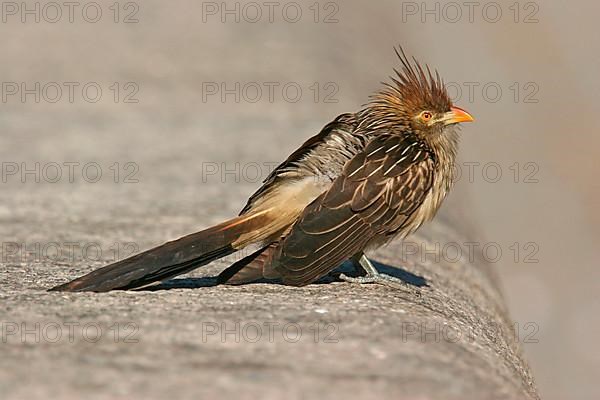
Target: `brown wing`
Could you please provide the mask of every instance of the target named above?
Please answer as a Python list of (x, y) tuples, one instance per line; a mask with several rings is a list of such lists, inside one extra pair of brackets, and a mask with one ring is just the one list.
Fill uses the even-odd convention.
[(324, 193), (306, 208), (276, 251), (272, 260), (273, 266), (282, 276), (284, 283), (294, 285), (303, 285), (314, 281), (335, 268), (344, 261), (364, 249), (370, 240), (377, 236), (396, 231), (404, 225), (414, 211), (421, 205), (432, 186), (434, 157), (425, 144), (408, 135), (382, 135), (372, 140), (363, 152), (356, 155), (347, 165), (328, 191)]
[[(276, 195), (281, 185), (287, 182), (298, 180), (308, 176), (316, 176), (315, 183), (323, 183), (329, 179), (320, 179), (317, 174), (321, 173), (331, 176), (330, 182), (341, 173), (344, 166), (354, 155), (364, 148), (362, 137), (354, 134), (358, 122), (355, 114), (348, 113), (340, 115), (334, 120), (328, 124), (316, 135), (307, 140), (284, 161), (275, 168), (264, 181), (262, 186), (250, 197), (245, 207), (241, 210), (240, 215), (249, 212), (270, 196)], [(330, 154), (334, 157), (323, 157), (323, 154)]]

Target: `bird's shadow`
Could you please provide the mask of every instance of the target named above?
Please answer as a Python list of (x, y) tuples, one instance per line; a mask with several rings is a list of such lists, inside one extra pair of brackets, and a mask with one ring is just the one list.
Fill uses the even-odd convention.
[[(217, 277), (199, 277), (197, 278), (178, 278), (165, 281), (153, 286), (137, 289), (139, 291), (152, 291), (178, 289), (194, 289), (206, 287), (211, 287), (219, 285)], [(370, 260), (379, 272), (385, 274), (395, 277), (412, 286), (419, 287), (424, 287), (429, 286), (425, 278), (410, 272), (400, 267), (391, 266), (374, 260)], [(329, 274), (315, 282), (315, 284), (329, 284), (333, 282), (341, 282), (339, 275), (343, 273), (349, 276), (357, 276), (356, 270), (351, 262), (344, 262), (341, 266), (337, 268)], [(282, 285), (282, 281), (274, 280), (261, 279), (250, 283), (265, 283)]]

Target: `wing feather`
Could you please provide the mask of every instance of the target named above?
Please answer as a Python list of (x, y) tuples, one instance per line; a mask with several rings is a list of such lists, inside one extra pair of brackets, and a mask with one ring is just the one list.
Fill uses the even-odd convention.
[(346, 259), (363, 250), (374, 237), (399, 230), (424, 201), (432, 186), (435, 161), (433, 154), (424, 143), (410, 135), (390, 135), (380, 135), (367, 144), (366, 148), (347, 163), (341, 175), (335, 180), (330, 188), (306, 208), (287, 236), (283, 238), (273, 254), (272, 265), (287, 284), (305, 285), (328, 273)]

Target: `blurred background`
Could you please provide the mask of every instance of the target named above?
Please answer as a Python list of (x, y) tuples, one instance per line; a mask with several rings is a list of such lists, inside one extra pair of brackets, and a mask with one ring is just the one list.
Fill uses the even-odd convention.
[[(597, 2), (458, 2), (340, 1), (328, 2), (119, 2), (77, 3), (73, 8), (44, 2), (3, 3), (0, 36), (2, 99), (0, 114), (2, 176), (4, 189), (0, 195), (1, 232), (4, 239), (52, 239), (54, 220), (44, 215), (63, 215), (77, 232), (78, 223), (112, 224), (120, 203), (139, 200), (135, 194), (157, 184), (166, 176), (179, 182), (181, 190), (152, 200), (152, 228), (166, 237), (212, 222), (212, 210), (198, 210), (195, 204), (199, 196), (215, 196), (215, 210), (225, 208), (233, 214), (274, 164), (340, 113), (357, 110), (398, 64), (392, 46), (402, 45), (407, 53), (439, 70), (455, 103), (475, 115), (476, 122), (464, 128), (458, 168), (461, 174), (455, 192), (463, 193), (483, 244), (502, 253), (489, 255), (496, 268), (520, 340), (543, 399), (598, 399), (600, 391), (597, 380), (600, 369), (600, 315), (598, 255), (599, 238), (598, 123), (593, 116), (598, 104), (600, 57)], [(105, 182), (95, 185), (33, 185), (20, 168), (41, 162), (42, 182), (55, 174), (43, 166), (65, 162), (96, 163), (118, 183), (138, 179), (137, 186)], [(230, 203), (223, 204), (217, 193), (205, 193), (201, 183), (222, 178), (224, 190), (236, 192)], [(160, 226), (162, 205), (177, 203), (181, 226)], [(88, 209), (86, 196), (106, 197), (106, 209)], [(35, 223), (35, 232), (23, 233), (17, 225)], [(227, 179), (227, 168), (237, 169), (237, 179)], [(213, 156), (227, 143), (226, 158)], [(199, 161), (193, 165), (178, 163), (179, 158)], [(16, 204), (28, 205), (27, 212), (12, 207)], [(55, 198), (52, 203), (42, 203), (42, 198)]]

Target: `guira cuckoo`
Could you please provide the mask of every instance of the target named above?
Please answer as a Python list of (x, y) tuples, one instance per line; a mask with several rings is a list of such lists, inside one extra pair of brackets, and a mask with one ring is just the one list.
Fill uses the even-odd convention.
[(401, 66), (389, 83), (370, 97), (370, 101), (358, 112), (342, 114), (324, 127), (319, 134), (309, 139), (276, 168), (250, 198), (238, 216), (215, 226), (183, 237), (93, 271), (86, 275), (52, 289), (62, 291), (104, 291), (145, 287), (187, 272), (252, 245), (258, 245), (258, 249), (229, 267), (218, 276), (219, 283), (240, 284), (266, 278), (280, 279), (284, 284), (300, 286), (314, 282), (348, 260), (363, 268), (367, 275), (356, 277), (340, 275), (343, 280), (362, 283), (376, 282), (393, 285), (401, 282), (397, 278), (379, 273), (364, 255), (364, 250), (378, 247), (395, 238), (403, 238), (433, 218), (453, 183), (453, 167), (458, 145), (457, 124), (474, 120), (467, 112), (453, 105), (438, 73), (433, 74), (426, 65), (424, 69), (415, 59), (409, 60), (402, 49), (396, 50)]

